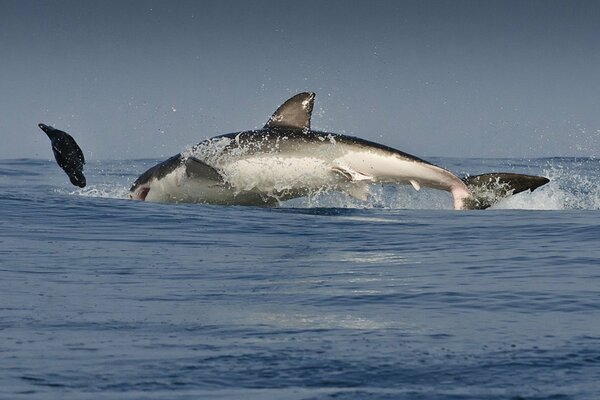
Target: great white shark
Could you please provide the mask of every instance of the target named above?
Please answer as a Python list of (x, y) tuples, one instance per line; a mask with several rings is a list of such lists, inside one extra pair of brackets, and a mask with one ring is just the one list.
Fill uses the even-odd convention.
[(339, 191), (362, 200), (368, 199), (370, 183), (411, 185), (417, 190), (426, 187), (447, 191), (452, 195), (454, 209), (485, 209), (500, 199), (527, 190), (534, 190), (550, 181), (545, 177), (508, 173), (491, 173), (460, 178), (448, 170), (417, 157), (385, 145), (346, 135), (311, 130), (311, 117), (316, 94), (304, 91), (292, 97), (280, 106), (261, 129), (229, 133), (208, 139), (152, 167), (137, 178), (130, 190), (130, 198), (147, 201), (270, 206), (286, 200), (325, 190)]

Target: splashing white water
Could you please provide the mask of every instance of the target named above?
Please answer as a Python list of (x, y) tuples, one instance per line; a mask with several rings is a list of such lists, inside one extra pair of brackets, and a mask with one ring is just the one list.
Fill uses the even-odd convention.
[(551, 179), (549, 183), (533, 192), (527, 192), (506, 198), (492, 207), (496, 209), (521, 209), (544, 210), (600, 210), (600, 183), (597, 178), (600, 166), (597, 160), (591, 159), (576, 160), (566, 159), (552, 159), (543, 168), (540, 174)]
[(127, 187), (117, 185), (105, 184), (96, 184), (94, 185), (89, 185), (84, 188), (71, 191), (67, 191), (69, 195), (73, 195), (85, 197), (101, 198), (124, 199), (129, 199), (129, 191)]

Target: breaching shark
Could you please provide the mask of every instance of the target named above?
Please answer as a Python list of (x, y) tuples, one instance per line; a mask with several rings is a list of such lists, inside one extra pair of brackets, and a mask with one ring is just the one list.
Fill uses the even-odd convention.
[(325, 190), (340, 191), (360, 200), (368, 200), (370, 184), (388, 184), (411, 185), (417, 190), (426, 187), (448, 191), (452, 196), (454, 209), (485, 209), (501, 199), (526, 190), (534, 190), (550, 181), (545, 177), (508, 173), (491, 173), (460, 178), (446, 169), (388, 146), (355, 137), (334, 133), (310, 130), (315, 93), (303, 92), (292, 97), (280, 106), (261, 129), (230, 133), (208, 139), (154, 166), (137, 178), (130, 190), (130, 198), (149, 201), (268, 206), (276, 205), (280, 202)]

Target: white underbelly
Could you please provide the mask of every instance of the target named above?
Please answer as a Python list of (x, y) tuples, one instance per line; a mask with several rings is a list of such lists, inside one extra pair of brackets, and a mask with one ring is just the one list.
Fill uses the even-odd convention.
[(455, 175), (444, 169), (431, 164), (405, 159), (393, 154), (375, 151), (371, 152), (355, 151), (349, 151), (337, 160), (340, 164), (344, 164), (356, 171), (367, 176), (373, 177), (373, 182), (407, 184), (411, 184), (411, 181), (416, 182), (420, 186), (430, 187), (445, 190), (450, 190), (452, 186), (456, 184), (458, 179)]
[(313, 190), (322, 188), (336, 183), (336, 178), (332, 171), (331, 162), (317, 157), (266, 155), (226, 162), (219, 168), (228, 184), (240, 191), (254, 190), (266, 193), (280, 192), (287, 190)]

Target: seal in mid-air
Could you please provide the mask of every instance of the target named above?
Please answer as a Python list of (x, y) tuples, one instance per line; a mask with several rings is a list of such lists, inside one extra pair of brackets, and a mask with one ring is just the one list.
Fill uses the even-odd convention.
[(65, 172), (68, 176), (72, 184), (82, 188), (86, 186), (86, 180), (82, 170), (85, 163), (84, 155), (81, 149), (71, 135), (65, 132), (41, 123), (37, 125), (47, 134), (50, 139), (53, 152), (57, 163)]
[(305, 92), (295, 95), (278, 108), (262, 129), (225, 134), (208, 139), (144, 172), (134, 183), (130, 190), (130, 198), (149, 201), (245, 205), (275, 205), (284, 200), (304, 196), (324, 190), (340, 191), (358, 199), (367, 200), (371, 183), (412, 185), (416, 190), (426, 186), (451, 192), (455, 209), (485, 209), (502, 198), (527, 190), (533, 190), (549, 181), (544, 177), (507, 173), (493, 173), (461, 178), (449, 171), (419, 158), (387, 146), (358, 138), (339, 134), (311, 130), (310, 125), (315, 93)]

